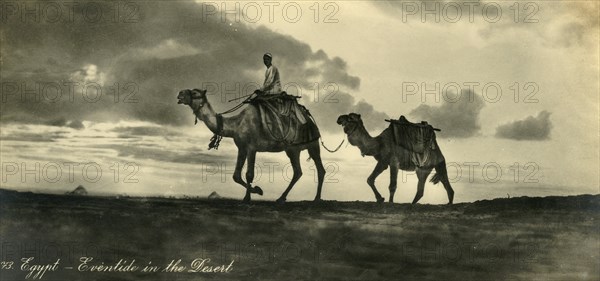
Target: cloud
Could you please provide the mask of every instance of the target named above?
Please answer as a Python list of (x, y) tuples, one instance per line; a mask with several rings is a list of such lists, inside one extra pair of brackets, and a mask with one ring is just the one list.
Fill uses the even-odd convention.
[[(566, 1), (564, 2), (539, 2), (523, 3), (519, 6), (524, 11), (518, 14), (519, 18), (515, 20), (513, 17), (507, 17), (508, 20), (503, 20), (495, 24), (486, 25), (480, 29), (479, 34), (486, 39), (501, 39), (511, 35), (511, 32), (527, 32), (523, 36), (538, 38), (541, 45), (557, 48), (582, 47), (588, 49), (597, 46), (599, 21), (597, 13), (599, 2), (574, 1), (572, 2)], [(507, 3), (501, 5), (504, 11), (514, 9), (514, 3)]]
[(95, 83), (103, 85), (105, 80), (105, 73), (99, 71), (97, 66), (93, 64), (88, 64), (72, 73), (70, 79), (74, 82), (91, 83)]
[(14, 141), (37, 142), (53, 142), (59, 139), (65, 138), (66, 132), (58, 131), (59, 132), (39, 133), (31, 132), (33, 133), (25, 132), (15, 132), (10, 134), (4, 135), (0, 135), (0, 139), (6, 141)]
[(74, 121), (70, 121), (67, 126), (74, 129), (80, 130), (85, 128), (84, 124), (79, 120), (72, 120)]
[[(524, 36), (537, 38), (539, 43), (545, 46), (566, 48), (574, 46), (582, 46), (586, 48), (592, 48), (596, 46), (598, 41), (598, 29), (600, 21), (597, 14), (599, 3), (594, 1), (549, 1), (516, 3), (508, 2), (479, 1), (474, 2), (435, 0), (419, 0), (415, 1), (373, 1), (372, 4), (387, 15), (408, 24), (456, 24), (466, 23), (477, 26), (479, 36), (486, 40), (503, 39), (507, 37)], [(525, 32), (516, 36), (514, 32)], [(436, 17), (440, 20), (436, 23)], [(425, 10), (432, 11), (427, 13)], [(515, 13), (517, 8), (519, 12)], [(498, 9), (501, 13), (497, 13)]]
[(118, 157), (132, 157), (140, 160), (149, 159), (162, 162), (167, 162), (189, 164), (205, 164), (218, 165), (222, 163), (228, 163), (234, 166), (235, 160), (228, 155), (206, 152), (201, 149), (196, 149), (192, 147), (182, 151), (170, 150), (163, 147), (159, 148), (118, 144), (108, 144), (106, 145), (96, 145), (95, 148), (106, 149), (110, 149), (118, 152)]
[(149, 58), (166, 59), (174, 58), (184, 56), (190, 56), (198, 54), (202, 51), (190, 45), (186, 44), (182, 44), (173, 39), (168, 39), (159, 43), (158, 45), (146, 48), (140, 48), (139, 50), (135, 50), (135, 52), (140, 52), (141, 57)]
[(51, 120), (45, 123), (45, 125), (53, 126), (58, 127), (63, 127), (67, 125), (67, 120), (63, 118), (56, 118), (58, 119)]
[(479, 114), (481, 110), (485, 105), (483, 99), (470, 90), (463, 90), (459, 100), (455, 102), (451, 102), (444, 100), (443, 104), (439, 106), (432, 106), (423, 104), (413, 110), (408, 114), (422, 119), (421, 120), (425, 121), (437, 128), (441, 129), (437, 136), (444, 137), (466, 138), (474, 136), (480, 131), (479, 118)]
[[(367, 103), (363, 99), (356, 104), (355, 108), (352, 112), (360, 114), (364, 125), (368, 128), (380, 128), (389, 125), (383, 121), (390, 118), (386, 113), (376, 111), (371, 104)], [(337, 117), (336, 120), (337, 122)]]
[[(7, 100), (0, 115), (0, 120), (22, 122), (29, 120), (52, 120), (60, 118), (98, 122), (112, 122), (126, 119), (147, 121), (163, 125), (189, 125), (192, 111), (176, 103), (176, 92), (188, 88), (199, 88), (206, 83), (214, 83), (220, 87), (211, 99), (214, 109), (220, 111), (233, 107), (221, 97), (235, 83), (261, 83), (264, 78), (263, 52), (270, 51), (274, 56), (274, 63), (280, 70), (282, 83), (299, 85), (304, 91), (310, 91), (316, 83), (321, 88), (329, 82), (340, 88), (336, 103), (303, 102), (321, 123), (329, 123), (321, 129), (328, 130), (339, 129), (335, 124), (336, 116), (329, 116), (331, 112), (348, 113), (358, 107), (376, 116), (383, 114), (370, 107), (357, 104), (350, 92), (360, 87), (360, 78), (349, 73), (347, 64), (342, 58), (329, 56), (324, 50), (313, 50), (309, 45), (290, 36), (275, 32), (263, 26), (258, 27), (236, 22), (221, 22), (220, 17), (211, 17), (201, 20), (202, 8), (198, 3), (183, 1), (172, 3), (157, 1), (139, 2), (139, 22), (127, 23), (112, 21), (100, 24), (84, 21), (74, 24), (69, 22), (46, 25), (33, 22), (10, 21), (0, 27), (4, 44), (0, 52), (3, 59), (3, 80), (18, 86), (16, 90), (6, 94)], [(80, 83), (71, 95), (67, 86), (61, 86), (62, 97), (52, 102), (44, 97), (38, 82), (61, 84), (66, 81)], [(41, 99), (31, 102), (31, 96), (22, 96), (23, 89), (20, 85), (36, 90)], [(97, 100), (90, 101), (89, 97), (95, 98), (95, 89), (86, 89), (85, 85), (93, 82), (101, 84), (101, 94)], [(83, 18), (81, 9), (75, 9), (75, 18)], [(101, 2), (97, 5), (111, 7), (109, 2)], [(135, 102), (123, 102), (132, 97)], [(233, 92), (241, 94), (241, 87)]]
[[(339, 91), (341, 92), (333, 92), (320, 98), (319, 102), (309, 103), (306, 106), (317, 121), (317, 124), (322, 131), (341, 132), (341, 127), (335, 122), (340, 115), (351, 113), (352, 112), (361, 114), (363, 117), (363, 121), (367, 129), (381, 129), (385, 124), (384, 119), (389, 118), (389, 116), (385, 113), (376, 111), (371, 104), (368, 103), (363, 100), (356, 102), (354, 97), (348, 93)], [(305, 96), (300, 100), (309, 100), (311, 96)]]
[(322, 60), (322, 78), (330, 80), (326, 82), (332, 82), (339, 83), (343, 85), (347, 85), (350, 89), (358, 89), (360, 85), (360, 80), (358, 77), (352, 76), (347, 73), (347, 63), (339, 57), (335, 57), (329, 62), (325, 53), (321, 49), (316, 53), (318, 58), (318, 53), (322, 53), (325, 56)]
[(80, 130), (85, 128), (85, 126), (81, 120), (68, 120), (65, 118), (61, 117), (49, 119), (35, 118), (31, 116), (27, 115), (21, 114), (22, 115), (8, 116), (1, 121), (7, 124), (10, 123), (24, 124), (43, 125), (58, 127), (68, 127), (73, 129)]
[(182, 135), (181, 133), (172, 129), (166, 127), (160, 126), (129, 126), (125, 127), (119, 127), (109, 130), (113, 132), (119, 133), (119, 137), (124, 138), (134, 137), (141, 136), (178, 136)]
[(547, 140), (550, 138), (550, 134), (552, 127), (552, 123), (549, 117), (550, 117), (551, 113), (547, 111), (540, 111), (537, 116), (529, 116), (523, 120), (519, 120), (498, 126), (495, 135), (498, 138), (502, 138), (518, 140)]

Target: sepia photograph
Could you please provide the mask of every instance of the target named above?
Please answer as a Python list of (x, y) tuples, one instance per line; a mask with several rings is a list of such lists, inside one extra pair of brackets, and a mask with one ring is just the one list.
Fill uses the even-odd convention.
[(0, 281), (35, 281), (342, 280), (528, 280), (600, 280), (600, 2), (593, 0), (409, 0), (283, 1), (113, 0), (0, 0)]

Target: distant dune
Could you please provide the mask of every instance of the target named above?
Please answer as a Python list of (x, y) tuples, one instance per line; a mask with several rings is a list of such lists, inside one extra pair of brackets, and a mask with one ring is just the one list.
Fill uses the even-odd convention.
[[(1, 280), (24, 280), (28, 272), (21, 270), (21, 258), (34, 257), (34, 261), (41, 264), (53, 263), (60, 257), (60, 266), (45, 272), (41, 280), (228, 280), (355, 280), (600, 280), (600, 247), (599, 243), (600, 195), (534, 198), (524, 197), (486, 200), (449, 206), (441, 205), (378, 204), (369, 202), (290, 202), (283, 205), (262, 201), (246, 204), (233, 200), (92, 197), (49, 195), (0, 190), (0, 235), (2, 242), (2, 262), (14, 261), (13, 269), (0, 270)], [(141, 268), (133, 272), (80, 272), (81, 257), (94, 257), (88, 265), (102, 263), (106, 266), (131, 263)], [(230, 271), (217, 273), (189, 272), (201, 261), (215, 269), (220, 265)], [(168, 264), (179, 261), (183, 272), (161, 272)], [(157, 272), (140, 272), (149, 263), (157, 268)]]

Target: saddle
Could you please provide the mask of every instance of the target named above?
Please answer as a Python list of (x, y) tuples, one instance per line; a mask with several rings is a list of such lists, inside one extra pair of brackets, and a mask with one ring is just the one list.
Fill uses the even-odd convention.
[(320, 133), (308, 110), (297, 102), (298, 97), (283, 93), (272, 95), (260, 95), (248, 101), (247, 102), (258, 108), (262, 127), (268, 137), (275, 141), (281, 142), (292, 145), (303, 144), (316, 140), (320, 137)]
[(431, 151), (437, 149), (435, 131), (442, 131), (439, 129), (435, 128), (424, 121), (420, 123), (413, 123), (407, 120), (403, 115), (397, 120), (385, 120), (391, 123), (389, 127), (393, 135), (393, 138), (396, 144), (410, 151), (411, 153), (411, 160), (416, 166), (421, 167), (426, 165)]

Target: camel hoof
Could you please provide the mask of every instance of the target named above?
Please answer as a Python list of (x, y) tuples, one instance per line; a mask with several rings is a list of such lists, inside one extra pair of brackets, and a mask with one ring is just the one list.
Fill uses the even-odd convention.
[(259, 186), (255, 186), (252, 190), (252, 193), (255, 193), (262, 196), (263, 195), (263, 191)]
[(315, 203), (320, 203), (324, 201), (320, 198), (316, 198), (312, 201)]
[(377, 198), (377, 203), (382, 203), (386, 200), (385, 199), (384, 197), (379, 197), (381, 198)]
[(281, 198), (281, 197), (277, 199), (276, 202), (276, 203), (280, 204), (284, 204), (286, 201), (286, 199), (285, 198)]

